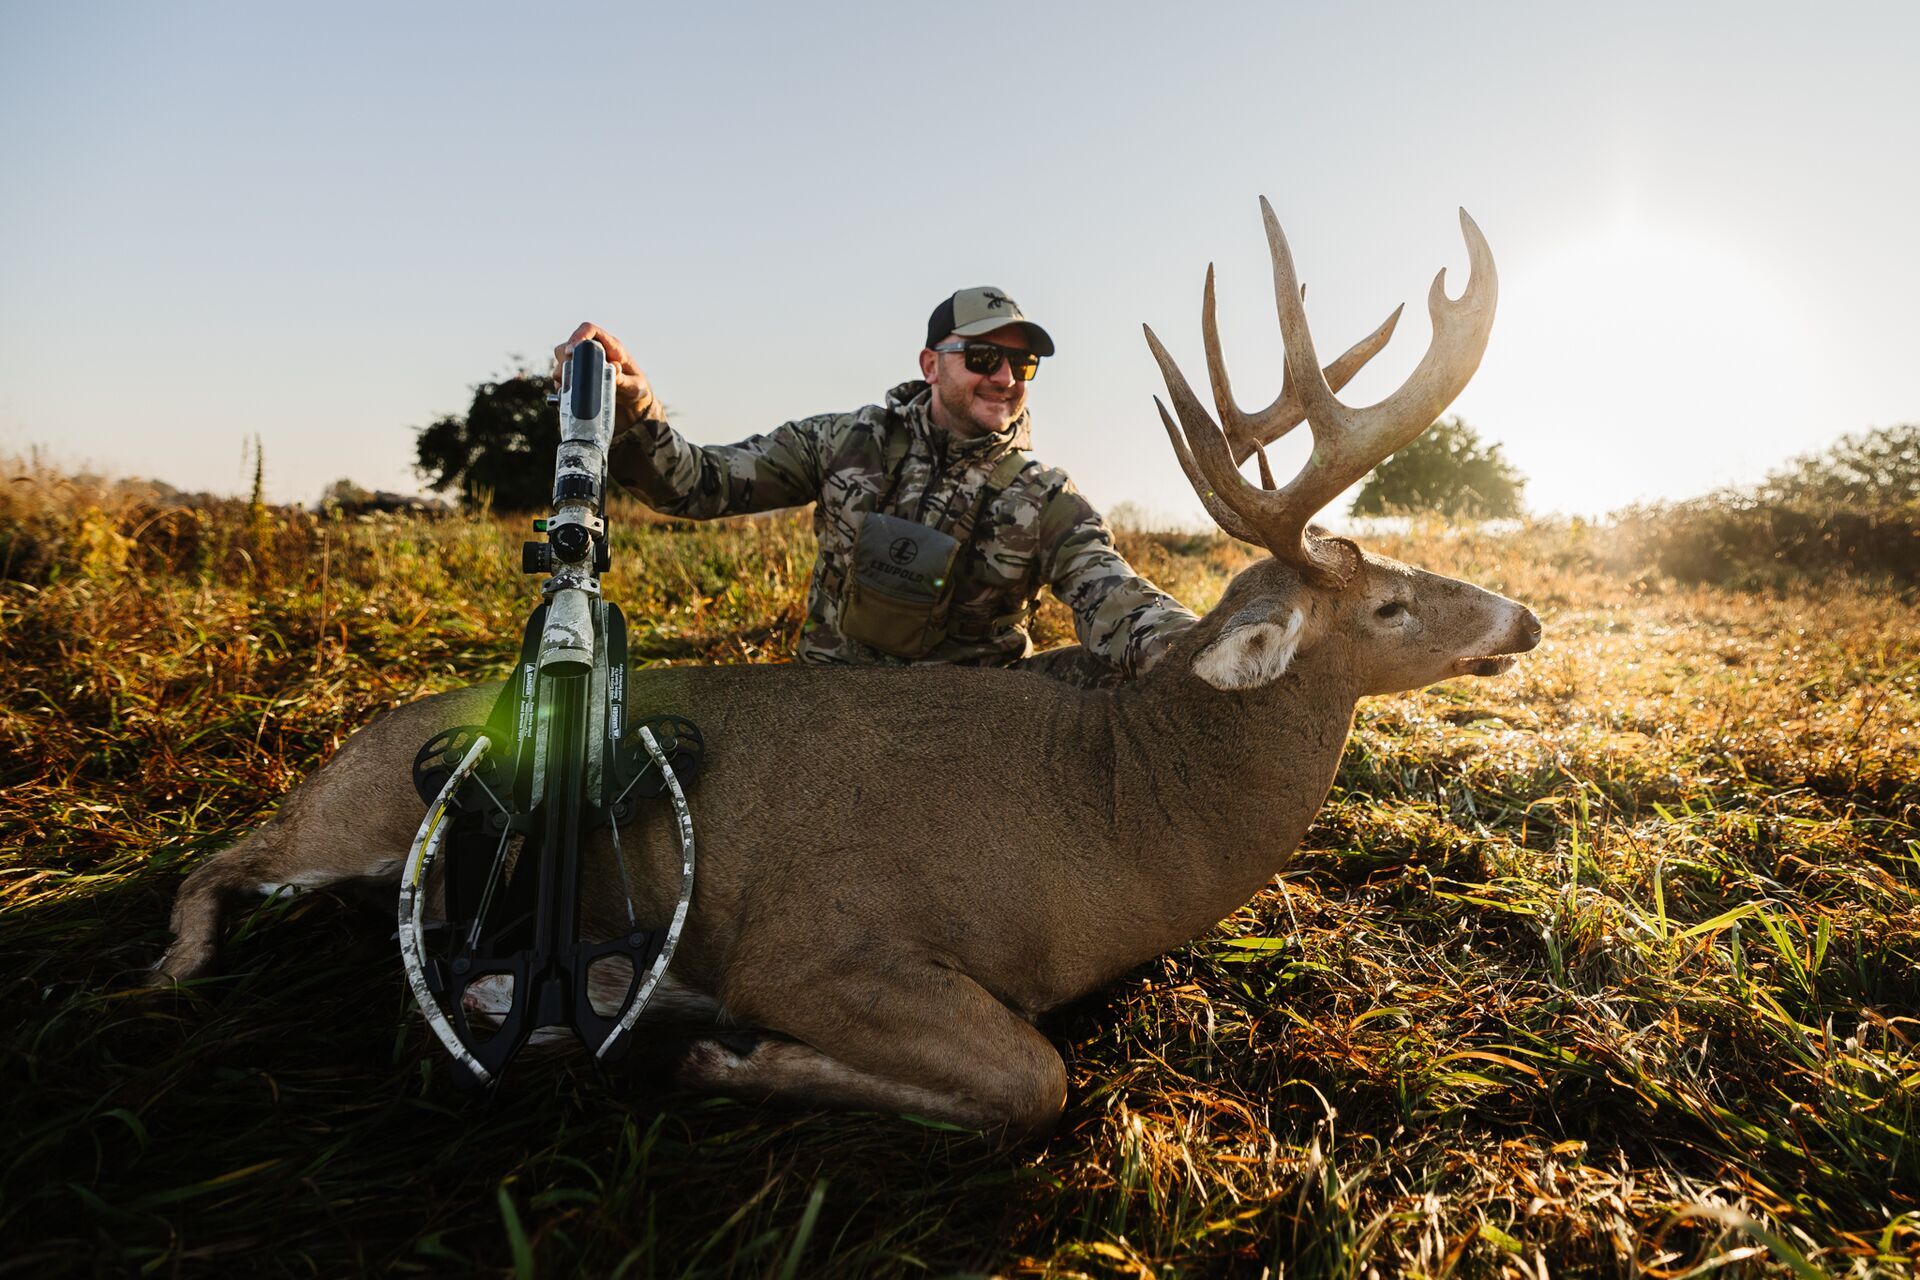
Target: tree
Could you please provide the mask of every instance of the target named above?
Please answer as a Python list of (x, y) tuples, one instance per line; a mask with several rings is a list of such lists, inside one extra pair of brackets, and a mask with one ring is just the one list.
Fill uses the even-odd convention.
[(436, 490), (458, 488), (467, 507), (476, 506), (489, 494), (494, 508), (511, 512), (542, 511), (550, 505), (559, 429), (558, 409), (545, 401), (551, 382), (546, 375), (522, 367), (511, 377), (474, 386), (472, 403), (465, 416), (446, 416), (417, 432), (415, 471)]
[(1769, 476), (1759, 487), (1756, 497), (1764, 501), (1844, 507), (1864, 511), (1880, 511), (1920, 502), (1920, 424), (1903, 424), (1842, 436), (1823, 453), (1798, 458)]
[(1378, 466), (1368, 477), (1349, 510), (1355, 517), (1424, 512), (1473, 518), (1501, 518), (1521, 515), (1524, 477), (1502, 457), (1500, 444), (1483, 445), (1476, 431), (1458, 418), (1440, 419), (1424, 433)]
[(373, 495), (350, 478), (342, 477), (327, 487), (316, 505), (316, 509), (321, 511), (359, 508), (371, 499)]

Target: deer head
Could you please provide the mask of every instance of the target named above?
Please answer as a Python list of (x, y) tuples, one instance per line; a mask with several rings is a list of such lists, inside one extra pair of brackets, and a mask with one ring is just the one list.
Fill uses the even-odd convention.
[[(1512, 666), (1512, 655), (1538, 644), (1540, 625), (1529, 610), (1490, 591), (1363, 552), (1356, 544), (1309, 526), (1314, 515), (1344, 489), (1427, 429), (1467, 384), (1484, 353), (1495, 309), (1498, 280), (1486, 241), (1463, 209), (1459, 215), (1470, 261), (1470, 279), (1459, 300), (1446, 297), (1444, 268), (1428, 291), (1434, 338), (1416, 369), (1398, 390), (1372, 407), (1351, 408), (1333, 395), (1391, 338), (1400, 310), (1323, 371), (1319, 365), (1290, 251), (1270, 204), (1262, 198), (1286, 361), (1281, 396), (1259, 413), (1245, 413), (1234, 399), (1219, 348), (1212, 267), (1207, 272), (1201, 322), (1215, 403), (1225, 429), (1210, 416), (1149, 326), (1145, 331), (1179, 418), (1155, 400), (1180, 464), (1207, 510), (1227, 533), (1269, 550), (1273, 559), (1243, 570), (1185, 647), (1195, 675), (1222, 691), (1252, 688), (1274, 681), (1302, 655), (1325, 645), (1336, 649), (1357, 693), (1378, 694), (1416, 688), (1455, 675), (1494, 675)], [(1304, 420), (1310, 424), (1315, 447), (1298, 476), (1276, 489), (1263, 449)], [(1255, 487), (1238, 470), (1239, 463), (1257, 453), (1264, 487)]]

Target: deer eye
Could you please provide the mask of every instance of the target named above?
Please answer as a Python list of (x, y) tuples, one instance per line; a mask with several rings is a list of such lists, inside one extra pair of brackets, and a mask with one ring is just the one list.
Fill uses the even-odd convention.
[(1379, 607), (1376, 611), (1376, 616), (1384, 620), (1389, 620), (1397, 617), (1406, 612), (1406, 606), (1398, 601), (1389, 601)]

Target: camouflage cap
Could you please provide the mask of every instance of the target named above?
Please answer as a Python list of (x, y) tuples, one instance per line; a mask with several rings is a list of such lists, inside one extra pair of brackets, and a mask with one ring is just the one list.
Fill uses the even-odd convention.
[(981, 335), (1009, 325), (1019, 324), (1026, 334), (1034, 354), (1051, 357), (1055, 350), (1053, 341), (1044, 329), (1024, 316), (1016, 302), (1002, 290), (987, 285), (958, 290), (937, 306), (929, 319), (926, 346), (932, 347), (950, 335), (969, 337)]

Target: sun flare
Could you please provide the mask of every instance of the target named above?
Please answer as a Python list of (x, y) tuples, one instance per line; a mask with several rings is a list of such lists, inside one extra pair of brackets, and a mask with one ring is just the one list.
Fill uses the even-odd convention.
[(1489, 419), (1502, 419), (1511, 453), (1530, 475), (1564, 477), (1554, 489), (1544, 482), (1528, 494), (1535, 508), (1598, 511), (1643, 496), (1684, 496), (1718, 484), (1750, 479), (1796, 449), (1804, 425), (1795, 412), (1812, 391), (1812, 335), (1777, 278), (1724, 242), (1628, 223), (1579, 237), (1513, 270), (1504, 284), (1499, 327), (1480, 379)]

